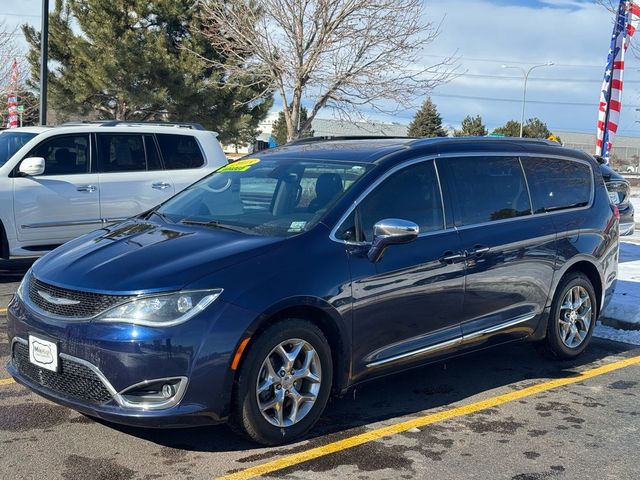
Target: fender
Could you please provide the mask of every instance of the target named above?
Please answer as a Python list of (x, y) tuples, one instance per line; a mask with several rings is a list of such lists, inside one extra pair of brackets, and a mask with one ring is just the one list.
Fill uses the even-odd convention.
[(290, 309), (310, 307), (323, 312), (325, 318), (331, 322), (331, 326), (335, 329), (339, 340), (339, 349), (336, 353), (336, 357), (339, 362), (333, 372), (337, 375), (336, 384), (339, 390), (343, 391), (348, 385), (352, 369), (352, 339), (350, 321), (351, 309), (347, 310), (349, 318), (345, 319), (343, 315), (330, 303), (326, 300), (318, 297), (308, 296), (293, 296), (281, 300), (269, 307), (253, 321), (247, 329), (247, 335), (251, 335), (265, 326), (270, 320), (279, 315), (279, 313)]
[(602, 291), (600, 302), (600, 306), (602, 306), (604, 301), (605, 285), (604, 272), (599, 266), (596, 258), (590, 255), (584, 254), (577, 254), (560, 266), (554, 275), (551, 291), (551, 294), (548, 299), (546, 307), (549, 308), (555, 295), (555, 292), (561, 280), (568, 271), (575, 265), (580, 262), (588, 262), (598, 273), (600, 280)]

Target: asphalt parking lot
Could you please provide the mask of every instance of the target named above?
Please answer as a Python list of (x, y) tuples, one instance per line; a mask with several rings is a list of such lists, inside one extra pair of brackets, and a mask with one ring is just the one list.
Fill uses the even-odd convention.
[[(99, 422), (36, 396), (10, 379), (3, 367), (0, 374), (0, 477), (10, 479), (54, 478), (103, 480), (154, 479), (192, 479), (273, 477), (282, 478), (415, 478), (458, 479), (462, 478), (532, 480), (545, 479), (640, 479), (640, 348), (630, 345), (595, 339), (586, 354), (575, 362), (561, 363), (542, 359), (530, 345), (520, 344), (456, 359), (367, 384), (344, 398), (332, 400), (322, 420), (305, 441), (279, 448), (261, 448), (235, 437), (226, 426), (184, 430), (150, 430), (127, 428)], [(0, 363), (6, 364), (9, 355), (4, 308), (29, 262), (0, 266)]]

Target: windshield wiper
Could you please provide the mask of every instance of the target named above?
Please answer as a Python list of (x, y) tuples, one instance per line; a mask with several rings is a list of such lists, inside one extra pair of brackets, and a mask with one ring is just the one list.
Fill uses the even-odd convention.
[(217, 220), (203, 221), (186, 219), (179, 222), (179, 223), (187, 225), (193, 225), (200, 226), (211, 227), (233, 231), (243, 233), (247, 233), (247, 229), (240, 227), (226, 224), (222, 223)]

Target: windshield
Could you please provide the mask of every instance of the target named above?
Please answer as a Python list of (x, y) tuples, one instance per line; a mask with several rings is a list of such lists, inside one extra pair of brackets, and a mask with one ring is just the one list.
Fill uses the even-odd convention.
[(36, 133), (16, 132), (12, 132), (6, 130), (0, 133), (0, 166), (1, 166), (29, 141), (37, 135)]
[(364, 174), (368, 167), (359, 163), (297, 160), (281, 162), (267, 159), (244, 159), (227, 165), (190, 187), (161, 206), (156, 212), (170, 221), (239, 231), (259, 235), (290, 236), (309, 229), (316, 224), (336, 201)]

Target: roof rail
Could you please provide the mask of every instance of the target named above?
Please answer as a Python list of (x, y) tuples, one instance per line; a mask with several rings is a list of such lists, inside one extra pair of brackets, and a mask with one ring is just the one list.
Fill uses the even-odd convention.
[(388, 136), (376, 135), (368, 136), (323, 136), (300, 138), (286, 143), (285, 145), (294, 145), (327, 141), (336, 141), (359, 140), (369, 140), (392, 139), (414, 139), (414, 137), (398, 136)]
[(117, 120), (81, 120), (79, 121), (71, 121), (60, 124), (63, 126), (97, 125), (102, 127), (125, 126), (129, 125), (136, 126), (163, 126), (170, 127), (187, 128), (197, 130), (206, 130), (200, 123), (180, 122), (156, 121), (139, 121)]

